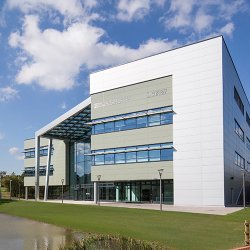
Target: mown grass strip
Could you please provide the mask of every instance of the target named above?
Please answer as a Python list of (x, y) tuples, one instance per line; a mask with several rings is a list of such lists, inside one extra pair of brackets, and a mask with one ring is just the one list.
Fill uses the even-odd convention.
[(105, 234), (118, 235), (149, 241), (156, 241), (165, 246), (176, 249), (204, 249), (230, 249), (244, 244), (244, 219), (250, 219), (250, 210), (248, 209), (224, 216), (173, 212), (164, 212), (149, 210), (121, 208), (113, 207), (91, 206), (47, 203), (26, 201), (20, 201), (4, 202), (0, 201), (0, 212), (8, 214), (27, 218), (81, 231)]

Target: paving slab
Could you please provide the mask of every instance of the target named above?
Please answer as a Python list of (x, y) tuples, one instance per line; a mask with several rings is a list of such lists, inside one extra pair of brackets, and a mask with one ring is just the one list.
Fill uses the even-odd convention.
[[(184, 212), (195, 213), (206, 214), (221, 215), (225, 215), (239, 211), (243, 209), (242, 207), (234, 207), (212, 206), (203, 206), (205, 207), (188, 206), (165, 205), (163, 203), (162, 208), (162, 210), (165, 211)], [(133, 203), (112, 202), (100, 202), (100, 206), (120, 207), (129, 208), (145, 209), (154, 210), (160, 210), (160, 205), (158, 204)], [(80, 201), (68, 200), (64, 200), (65, 205), (66, 204), (70, 204), (91, 205), (99, 205), (97, 204), (96, 204), (92, 201)], [(61, 200), (48, 200), (45, 202), (60, 203), (61, 203)]]

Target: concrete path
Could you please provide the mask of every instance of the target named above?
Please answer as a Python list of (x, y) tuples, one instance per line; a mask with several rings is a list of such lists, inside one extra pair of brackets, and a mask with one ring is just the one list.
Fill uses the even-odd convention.
[[(240, 207), (209, 207), (201, 207), (183, 206), (167, 205), (163, 205), (162, 207), (163, 211), (188, 212), (191, 213), (212, 214), (215, 215), (226, 215), (240, 210), (244, 208)], [(120, 207), (129, 208), (145, 209), (154, 210), (159, 210), (161, 205), (157, 204), (144, 204), (139, 203), (137, 204), (133, 203), (129, 203), (107, 202), (102, 202), (101, 201), (100, 206)], [(97, 205), (92, 201), (82, 201), (64, 200), (65, 205), (66, 204), (70, 204), (89, 205)], [(61, 203), (61, 200), (49, 200), (45, 202), (49, 202), (56, 203)]]

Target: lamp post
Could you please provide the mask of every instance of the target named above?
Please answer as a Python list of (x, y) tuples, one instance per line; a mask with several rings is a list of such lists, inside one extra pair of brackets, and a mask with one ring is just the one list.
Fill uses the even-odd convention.
[(63, 187), (64, 179), (61, 179), (62, 187), (61, 185), (62, 198), (62, 205), (63, 203), (63, 190), (64, 192)]
[(242, 173), (243, 181), (242, 185), (243, 193), (243, 207), (246, 208), (246, 197), (245, 192), (246, 194), (245, 190), (246, 192), (245, 187), (245, 180), (246, 170), (245, 169), (241, 169)]
[(20, 178), (18, 178), (18, 182), (19, 190), (19, 194), (18, 195), (20, 201)]
[(164, 169), (159, 169), (158, 172), (159, 172), (160, 180), (160, 187), (159, 191), (160, 197), (160, 211), (162, 211), (162, 174)]
[(100, 190), (99, 185), (101, 177), (101, 175), (97, 175), (98, 183), (98, 190), (97, 188), (98, 192), (98, 204), (100, 207)]
[(12, 194), (11, 196), (12, 190), (12, 180), (10, 180), (10, 200), (11, 198)]

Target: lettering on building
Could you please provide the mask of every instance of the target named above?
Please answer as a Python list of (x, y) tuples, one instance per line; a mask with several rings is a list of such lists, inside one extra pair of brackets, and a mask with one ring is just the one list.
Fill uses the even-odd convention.
[(150, 98), (159, 96), (166, 95), (167, 93), (167, 88), (163, 88), (163, 89), (154, 90), (150, 91), (147, 92), (146, 98)]

